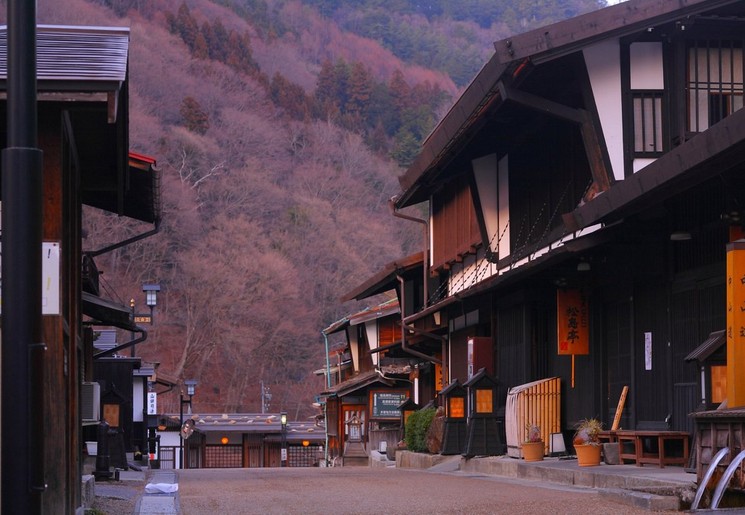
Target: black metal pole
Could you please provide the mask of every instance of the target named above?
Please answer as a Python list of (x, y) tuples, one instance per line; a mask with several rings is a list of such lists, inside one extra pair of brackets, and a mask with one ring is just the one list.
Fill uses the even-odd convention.
[(2, 406), (2, 512), (6, 514), (40, 514), (42, 510), (42, 494), (45, 489), (44, 470), (43, 392), (44, 346), (42, 342), (41, 292), (42, 192), (42, 153), (37, 147), (36, 68), (36, 1), (9, 0), (7, 11), (8, 25), (7, 120), (8, 142), (2, 154), (2, 386), (4, 392)]
[(184, 446), (183, 430), (182, 432), (184, 422), (183, 417), (183, 406), (184, 404), (183, 395), (181, 392), (180, 397), (180, 425), (179, 434), (180, 438), (179, 457), (179, 469), (184, 469), (183, 462), (183, 444)]
[(287, 442), (286, 438), (287, 432), (287, 417), (286, 412), (282, 411), (280, 415), (281, 425), (281, 446), (280, 467), (287, 467)]

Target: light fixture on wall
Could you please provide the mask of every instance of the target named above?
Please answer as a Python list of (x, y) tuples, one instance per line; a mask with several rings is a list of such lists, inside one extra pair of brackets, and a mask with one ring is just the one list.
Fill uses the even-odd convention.
[(221, 444), (223, 445), (227, 445), (229, 442), (229, 438), (227, 436), (223, 436), (221, 439)]
[(670, 240), (673, 241), (687, 241), (692, 239), (691, 233), (687, 231), (675, 231), (670, 234)]
[(586, 272), (591, 270), (591, 266), (589, 262), (583, 259), (581, 259), (579, 263), (577, 265), (576, 270), (579, 272)]

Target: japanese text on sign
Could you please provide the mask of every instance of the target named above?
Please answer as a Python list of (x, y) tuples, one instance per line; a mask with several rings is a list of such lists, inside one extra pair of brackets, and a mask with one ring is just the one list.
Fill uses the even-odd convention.
[(585, 293), (578, 289), (557, 290), (557, 321), (558, 355), (580, 355), (589, 354), (589, 306)]

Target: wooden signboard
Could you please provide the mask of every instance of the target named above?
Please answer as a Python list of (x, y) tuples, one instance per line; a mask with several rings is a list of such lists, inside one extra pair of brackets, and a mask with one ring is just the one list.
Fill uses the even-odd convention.
[(400, 419), (400, 413), (398, 408), (408, 397), (408, 393), (404, 391), (378, 390), (370, 391), (370, 400), (371, 418), (396, 419)]
[(571, 387), (574, 388), (575, 378), (575, 355), (589, 355), (589, 306), (586, 294), (581, 289), (558, 289), (557, 294), (557, 331), (558, 355), (571, 355), (572, 362), (571, 367)]
[(589, 354), (589, 307), (586, 295), (579, 289), (558, 289), (557, 294), (557, 315), (558, 355), (584, 355)]

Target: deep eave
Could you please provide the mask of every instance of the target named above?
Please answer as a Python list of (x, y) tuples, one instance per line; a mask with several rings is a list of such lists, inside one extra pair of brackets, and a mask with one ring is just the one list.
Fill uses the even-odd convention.
[(668, 198), (674, 194), (701, 183), (710, 178), (726, 172), (734, 167), (745, 163), (745, 109), (741, 109), (732, 114), (680, 146), (672, 150), (633, 175), (618, 183), (614, 187), (573, 210), (571, 214), (564, 216), (565, 223), (570, 231), (589, 226), (599, 222), (606, 222), (624, 217)]
[(88, 322), (94, 325), (111, 326), (118, 327), (133, 332), (139, 332), (142, 330), (132, 322), (130, 309), (122, 305), (86, 292), (82, 292), (82, 313), (92, 319)]
[[(80, 188), (82, 203), (120, 215), (157, 225), (160, 218), (159, 178), (153, 158), (129, 152), (128, 99), (128, 66), (130, 29), (121, 27), (101, 27), (37, 25), (37, 73), (38, 109), (40, 114), (48, 112), (55, 116), (63, 116), (63, 130), (70, 158), (80, 175)], [(0, 100), (6, 100), (7, 76), (7, 26), (0, 26)]]
[(397, 288), (396, 279), (398, 274), (409, 272), (423, 266), (423, 259), (422, 252), (418, 252), (413, 254), (386, 264), (381, 271), (377, 273), (357, 287), (343, 296), (341, 300), (343, 302), (351, 300), (359, 300)]
[(396, 201), (396, 208), (402, 208), (428, 200), (433, 187), (437, 187), (436, 177), (476, 134), (487, 113), (504, 101), (500, 93), (499, 83), (503, 81), (509, 82), (520, 67), (529, 62), (533, 64), (561, 57), (603, 40), (632, 34), (653, 26), (742, 1), (738, 0), (628, 0), (622, 3), (502, 40), (495, 43), (496, 52), (481, 70), (423, 144), (421, 151), (413, 163), (399, 179), (403, 192)]
[(623, 37), (657, 25), (696, 14), (740, 1), (736, 0), (629, 0), (565, 20), (528, 32), (509, 37), (494, 43), (497, 57), (502, 64), (528, 58), (535, 63), (547, 59), (553, 59), (579, 50), (601, 40)]
[(395, 380), (382, 377), (382, 375), (376, 370), (373, 370), (361, 373), (330, 388), (324, 393), (326, 395), (333, 394), (339, 397), (342, 397), (349, 394), (376, 383), (381, 383), (388, 386), (392, 386), (395, 385)]

